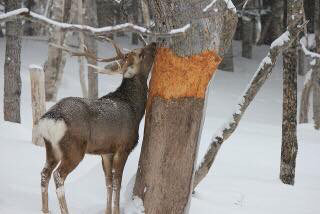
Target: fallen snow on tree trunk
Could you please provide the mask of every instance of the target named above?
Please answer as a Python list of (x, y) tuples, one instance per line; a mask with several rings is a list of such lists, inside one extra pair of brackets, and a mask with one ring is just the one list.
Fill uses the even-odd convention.
[[(227, 5), (227, 8), (230, 9), (235, 13), (237, 12), (236, 9), (236, 8), (232, 2), (232, 0), (224, 0)], [(218, 1), (216, 0), (212, 0), (203, 10), (203, 12), (205, 12), (212, 8), (212, 6)]]
[(287, 31), (284, 33), (278, 38), (274, 41), (272, 43), (270, 47), (271, 48), (277, 47), (278, 46), (282, 46), (284, 43), (289, 41), (289, 37), (290, 35), (289, 31)]

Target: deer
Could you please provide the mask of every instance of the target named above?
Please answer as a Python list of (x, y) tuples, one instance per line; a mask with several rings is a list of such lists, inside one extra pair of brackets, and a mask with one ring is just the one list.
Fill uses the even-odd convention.
[(115, 91), (96, 99), (73, 97), (64, 98), (51, 107), (40, 119), (36, 127), (38, 134), (44, 141), (46, 153), (46, 161), (41, 174), (41, 186), (42, 208), (42, 213), (49, 213), (48, 200), (48, 189), (50, 178), (53, 173), (53, 176), (60, 208), (61, 214), (68, 214), (68, 209), (64, 189), (64, 183), (69, 173), (73, 171), (87, 154), (100, 155), (102, 160), (102, 166), (104, 173), (107, 192), (106, 214), (119, 214), (120, 210), (119, 206), (122, 175), (127, 158), (138, 142), (138, 135), (139, 126), (145, 111), (148, 89), (147, 81), (152, 66), (156, 48), (155, 43), (149, 44), (142, 48), (135, 49), (127, 53), (122, 53), (119, 47), (113, 43), (117, 56), (110, 59), (98, 58), (88, 52), (84, 53), (74, 53), (73, 55), (90, 57), (103, 62), (113, 62), (111, 65), (97, 71), (101, 73), (112, 74), (123, 74), (121, 85)]

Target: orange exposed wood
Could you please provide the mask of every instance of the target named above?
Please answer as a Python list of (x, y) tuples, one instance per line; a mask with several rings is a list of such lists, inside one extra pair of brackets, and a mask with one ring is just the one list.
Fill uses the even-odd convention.
[(187, 97), (204, 98), (207, 86), (213, 74), (221, 61), (221, 58), (213, 51), (205, 51), (200, 54), (188, 57), (181, 57), (176, 55), (168, 48), (158, 48), (154, 63), (154, 64), (150, 86), (149, 97), (159, 96), (165, 99), (169, 99)]

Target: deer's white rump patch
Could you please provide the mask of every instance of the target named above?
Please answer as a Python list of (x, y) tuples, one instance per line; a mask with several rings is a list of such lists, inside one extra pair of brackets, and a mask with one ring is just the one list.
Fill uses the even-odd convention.
[(54, 151), (56, 158), (61, 159), (61, 151), (59, 145), (59, 143), (62, 138), (65, 134), (67, 127), (64, 121), (62, 120), (57, 120), (44, 118), (39, 121), (37, 128), (38, 134), (50, 142)]

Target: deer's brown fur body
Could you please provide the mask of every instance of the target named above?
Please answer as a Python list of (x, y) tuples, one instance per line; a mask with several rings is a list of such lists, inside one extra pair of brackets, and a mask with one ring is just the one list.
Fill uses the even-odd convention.
[[(152, 44), (137, 52), (134, 56), (130, 55), (122, 68), (124, 77), (120, 86), (116, 91), (109, 94), (98, 99), (90, 99), (71, 97), (63, 99), (51, 108), (43, 115), (38, 124), (39, 134), (44, 138), (46, 150), (46, 163), (41, 175), (42, 197), (42, 212), (48, 213), (48, 186), (51, 174), (54, 168), (61, 162), (53, 174), (57, 190), (61, 213), (68, 213), (66, 201), (64, 193), (64, 182), (67, 176), (80, 162), (86, 153), (101, 155), (103, 168), (105, 173), (108, 196), (106, 213), (111, 213), (119, 214), (120, 189), (122, 177), (123, 169), (128, 156), (137, 143), (139, 126), (141, 120), (144, 114), (147, 97), (147, 83), (148, 75), (152, 65), (156, 45)], [(112, 201), (114, 193), (114, 210), (112, 211)]]

